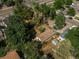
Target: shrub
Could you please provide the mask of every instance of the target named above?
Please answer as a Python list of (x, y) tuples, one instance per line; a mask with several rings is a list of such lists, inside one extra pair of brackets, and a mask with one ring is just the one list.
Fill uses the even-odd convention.
[(69, 8), (67, 13), (69, 14), (67, 15), (74, 16), (75, 16), (76, 12), (74, 8)]
[(6, 55), (6, 51), (4, 49), (0, 49), (0, 57), (5, 56)]
[(40, 26), (39, 30), (40, 32), (44, 32), (45, 31), (45, 27), (44, 26)]

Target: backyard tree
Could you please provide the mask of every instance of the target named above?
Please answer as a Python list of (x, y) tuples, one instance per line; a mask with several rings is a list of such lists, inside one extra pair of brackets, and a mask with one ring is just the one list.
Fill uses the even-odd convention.
[[(12, 43), (10, 44), (15, 44), (15, 45), (19, 43), (23, 40), (25, 33), (25, 27), (24, 26), (21, 22), (21, 18), (16, 16), (10, 16), (9, 19), (9, 23), (7, 24), (8, 26), (6, 30), (6, 33), (8, 42)], [(27, 29), (28, 29), (28, 28), (27, 27)]]
[(56, 15), (56, 11), (54, 7), (52, 5), (50, 8), (50, 12), (49, 17), (51, 17), (51, 19), (54, 19)]
[[(24, 44), (22, 44), (18, 47), (18, 51), (22, 51), (20, 52), (24, 53), (25, 56), (27, 56), (26, 59), (42, 59), (43, 55), (44, 54), (40, 54), (39, 52), (42, 45), (42, 43), (38, 41), (30, 41), (32, 42), (28, 42)], [(23, 55), (23, 54), (22, 53), (22, 55)]]
[[(30, 44), (28, 41), (27, 45), (28, 44), (26, 51), (27, 55), (27, 59), (33, 59), (31, 58), (35, 59), (39, 59), (37, 58), (39, 57), (37, 46), (39, 45), (37, 43), (32, 41)], [(38, 58), (41, 59), (41, 55), (40, 58)], [(30, 48), (31, 48), (31, 49), (30, 50)]]
[(8, 6), (12, 6), (16, 4), (15, 3), (14, 0), (2, 0), (2, 3)]
[(56, 29), (60, 29), (64, 27), (65, 23), (65, 18), (63, 14), (58, 14), (55, 18), (55, 27)]
[(8, 19), (9, 22), (7, 24), (8, 28), (7, 26), (5, 33), (6, 33), (7, 40), (6, 38), (7, 43), (13, 46), (17, 45), (16, 46), (20, 43), (23, 42), (25, 42), (30, 41), (34, 38), (36, 33), (34, 29), (34, 24), (30, 23), (24, 23), (21, 17), (13, 15), (14, 16), (10, 16)]
[(0, 57), (2, 57), (6, 55), (7, 54), (5, 50), (6, 49), (1, 49), (0, 47)]
[(6, 49), (6, 47), (7, 45), (5, 40), (1, 40), (3, 41), (0, 41), (0, 57), (5, 56), (7, 52)]
[(75, 55), (76, 59), (79, 59), (79, 28), (72, 28), (72, 29), (68, 31), (68, 32), (65, 36), (66, 38), (70, 40), (72, 45), (75, 49), (74, 57)]
[(64, 0), (55, 0), (54, 5), (55, 8), (57, 9), (61, 9), (64, 5)]
[(50, 7), (48, 5), (44, 4), (42, 4), (41, 7), (41, 11), (45, 17), (48, 17), (50, 12)]
[(36, 36), (36, 32), (34, 28), (35, 24), (31, 22), (27, 23), (24, 23), (25, 29), (25, 37), (24, 35), (25, 42), (29, 41), (33, 41), (31, 40), (34, 39)]
[(14, 14), (19, 16), (23, 18), (26, 18), (27, 20), (32, 18), (33, 17), (33, 13), (32, 9), (26, 6), (25, 6), (20, 2), (17, 1), (19, 0), (16, 0), (14, 11)]
[(33, 3), (33, 7), (32, 7), (34, 14), (34, 20), (37, 21), (38, 24), (46, 22), (47, 18), (51, 16), (49, 15), (50, 13), (50, 7), (46, 4), (41, 4), (41, 5), (34, 2)]
[(15, 15), (11, 16), (8, 18), (9, 23), (8, 21), (7, 26), (9, 27), (7, 27), (5, 32), (6, 34), (7, 39), (6, 40), (8, 44), (14, 46), (12, 45), (17, 45), (19, 43), (23, 40), (23, 37), (25, 32), (25, 28), (23, 24), (21, 22), (21, 18), (17, 16), (13, 16)]
[(71, 5), (73, 2), (73, 0), (65, 0), (65, 4), (67, 5)]
[(67, 13), (69, 14), (67, 15), (73, 16), (77, 13), (76, 12), (74, 8), (69, 8)]

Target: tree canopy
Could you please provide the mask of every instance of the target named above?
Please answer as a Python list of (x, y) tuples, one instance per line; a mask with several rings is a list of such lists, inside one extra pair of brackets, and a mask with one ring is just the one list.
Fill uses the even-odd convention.
[(69, 14), (67, 15), (73, 16), (77, 13), (76, 12), (74, 8), (69, 8), (67, 13)]
[(65, 4), (67, 5), (71, 5), (73, 2), (73, 0), (65, 0)]
[(56, 29), (60, 29), (64, 27), (65, 23), (65, 18), (63, 14), (58, 14), (55, 18), (55, 27)]
[(14, 11), (14, 14), (26, 19), (27, 19), (27, 20), (32, 18), (33, 17), (33, 13), (32, 9), (27, 6), (25, 6), (20, 2), (17, 1), (19, 0), (16, 0)]
[(58, 9), (62, 9), (60, 8), (64, 7), (64, 0), (55, 0), (54, 5), (55, 8)]
[(8, 6), (14, 6), (15, 5), (15, 1), (13, 0), (1, 0), (3, 4), (7, 5)]
[(9, 23), (8, 21), (7, 26), (9, 27), (7, 27), (5, 32), (6, 34), (7, 39), (7, 43), (14, 45), (15, 45), (21, 42), (25, 33), (25, 28), (23, 24), (21, 22), (21, 18), (17, 16), (13, 16), (15, 15), (11, 16), (8, 18)]
[(34, 29), (34, 25), (31, 23), (23, 23), (22, 19), (18, 16), (13, 16), (15, 15), (11, 16), (10, 16), (8, 20), (10, 21), (7, 23), (8, 28), (7, 26), (6, 30), (6, 34), (8, 42), (11, 42), (8, 44), (12, 44), (15, 45), (23, 41), (23, 42), (26, 41), (30, 41), (34, 38), (36, 33)]
[(70, 40), (72, 45), (75, 49), (75, 53), (74, 54), (76, 58), (77, 59), (79, 59), (79, 28), (74, 28), (70, 30), (69, 30), (67, 34), (66, 33), (66, 38)]

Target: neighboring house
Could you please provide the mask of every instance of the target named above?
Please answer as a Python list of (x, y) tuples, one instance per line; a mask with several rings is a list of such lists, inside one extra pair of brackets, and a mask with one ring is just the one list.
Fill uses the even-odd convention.
[(2, 57), (0, 57), (0, 59), (20, 59), (20, 57), (16, 51), (10, 51), (12, 52), (8, 52), (6, 56)]

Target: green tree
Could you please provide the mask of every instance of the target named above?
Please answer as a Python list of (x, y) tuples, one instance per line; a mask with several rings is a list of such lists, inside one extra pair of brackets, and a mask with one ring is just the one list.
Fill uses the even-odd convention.
[(23, 39), (23, 37), (25, 33), (25, 28), (23, 24), (21, 22), (21, 18), (17, 16), (13, 16), (15, 15), (11, 16), (8, 18), (9, 23), (8, 21), (7, 26), (9, 27), (7, 27), (5, 32), (6, 34), (7, 39), (6, 40), (9, 45), (16, 45), (22, 41)]
[(47, 17), (48, 17), (50, 12), (50, 8), (49, 5), (43, 4), (42, 4), (40, 8), (42, 8), (40, 10), (46, 18)]
[(14, 10), (14, 14), (19, 16), (23, 18), (26, 18), (27, 20), (32, 18), (33, 17), (33, 13), (32, 9), (28, 7), (23, 5), (22, 3), (17, 0), (16, 1)]
[(61, 9), (64, 5), (64, 0), (55, 0), (54, 5), (55, 8), (57, 9)]
[(65, 23), (65, 18), (63, 14), (58, 14), (55, 19), (55, 25), (56, 29), (60, 29), (64, 27)]
[(0, 40), (0, 57), (5, 56), (7, 52), (6, 49), (7, 43), (6, 45), (6, 40), (2, 40), (1, 42)]
[(67, 15), (73, 16), (77, 13), (76, 12), (74, 8), (69, 8), (67, 13), (69, 14)]
[[(23, 53), (22, 55), (21, 53), (21, 57), (24, 53), (24, 57), (27, 59), (41, 59), (43, 57), (43, 53), (39, 53), (41, 46), (42, 48), (42, 43), (38, 41), (30, 41), (32, 42), (28, 42), (24, 44), (24, 43), (19, 45), (17, 50)], [(28, 57), (25, 57), (26, 56)]]
[(0, 49), (0, 57), (2, 57), (6, 55), (6, 51), (4, 49)]
[(76, 59), (79, 59), (79, 28), (74, 28), (70, 30), (69, 30), (67, 34), (66, 33), (65, 37), (70, 40), (72, 45), (75, 49), (74, 57), (75, 55)]
[(49, 17), (51, 17), (51, 19), (54, 19), (56, 15), (56, 11), (54, 7), (52, 5), (50, 8), (50, 12)]
[(25, 34), (24, 38), (26, 42), (28, 41), (32, 41), (32, 38), (33, 40), (36, 36), (36, 32), (34, 28), (35, 24), (31, 22), (27, 23), (24, 23), (24, 25), (26, 29), (25, 30)]
[(39, 53), (40, 49), (42, 46), (41, 42), (37, 41), (32, 41), (31, 43), (29, 42), (26, 44), (28, 45), (26, 50), (27, 58), (28, 59), (42, 59), (43, 55), (40, 55)]
[(36, 33), (34, 29), (34, 24), (30, 23), (24, 23), (22, 19), (21, 18), (21, 17), (13, 15), (14, 16), (10, 16), (8, 20), (9, 22), (7, 24), (8, 27), (7, 27), (5, 32), (6, 34), (7, 39), (6, 40), (9, 46), (10, 44), (13, 48), (13, 45), (15, 47), (22, 42), (24, 42), (31, 41), (34, 37), (35, 39)]
[(14, 0), (2, 0), (2, 3), (8, 6), (14, 6), (15, 4)]
[(65, 4), (67, 5), (71, 5), (73, 2), (73, 0), (65, 0)]

